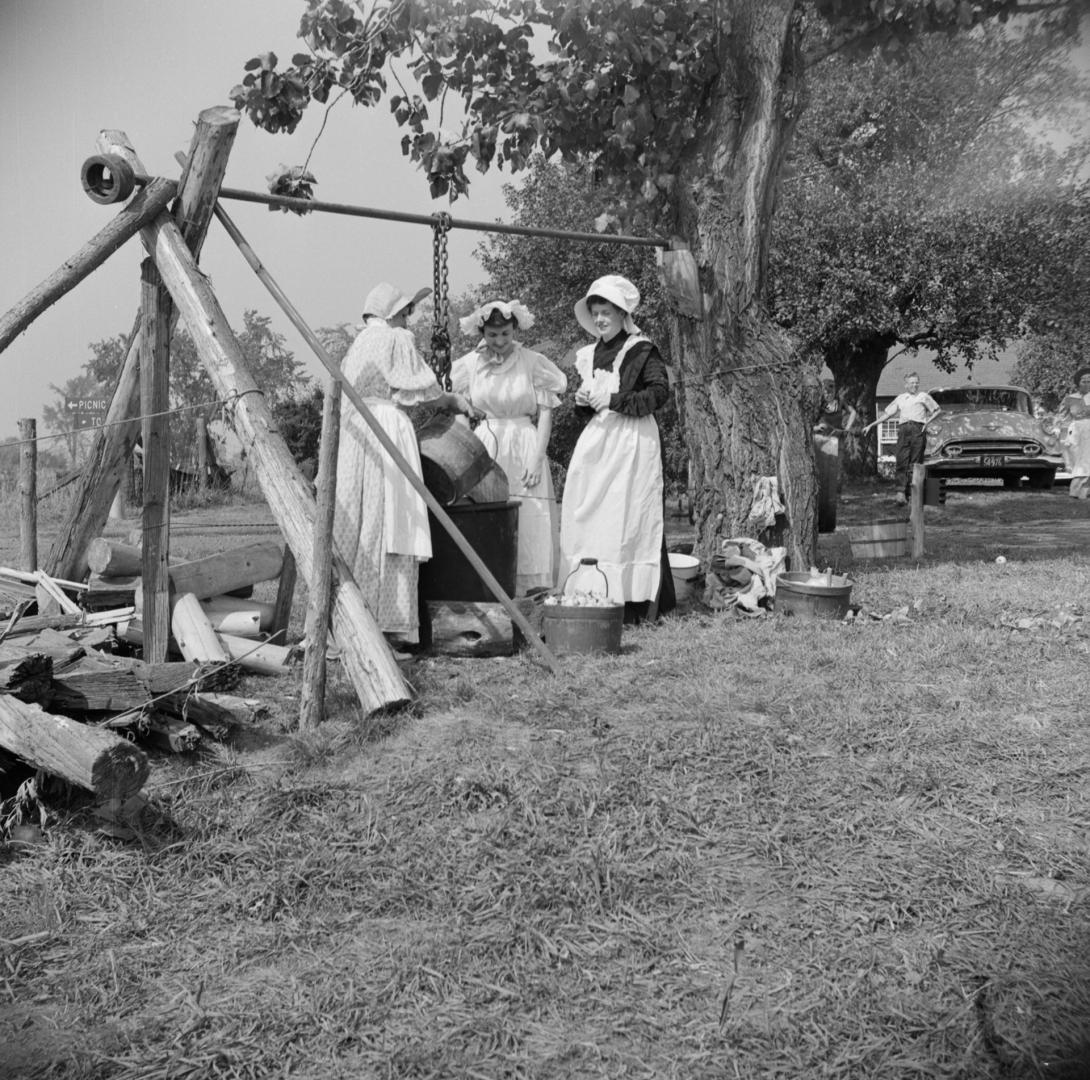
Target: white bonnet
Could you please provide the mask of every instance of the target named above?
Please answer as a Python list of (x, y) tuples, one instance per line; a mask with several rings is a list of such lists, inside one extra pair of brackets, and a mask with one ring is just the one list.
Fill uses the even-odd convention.
[(386, 282), (381, 282), (370, 291), (364, 301), (363, 317), (373, 316), (385, 319), (390, 319), (406, 307), (417, 303), (431, 292), (431, 288), (422, 288), (410, 297), (394, 286)]
[(632, 282), (620, 275), (606, 275), (593, 281), (583, 298), (575, 304), (574, 309), (577, 320), (584, 329), (593, 336), (600, 336), (590, 312), (588, 302), (591, 297), (599, 297), (610, 302), (626, 313), (624, 329), (630, 333), (638, 333), (639, 329), (631, 318), (640, 302), (640, 294), (638, 289)]
[(484, 303), (468, 315), (458, 321), (463, 333), (467, 335), (477, 335), (482, 331), (484, 324), (494, 311), (499, 311), (504, 320), (515, 320), (517, 328), (521, 331), (527, 330), (534, 324), (535, 318), (519, 300), (506, 301), (492, 300)]

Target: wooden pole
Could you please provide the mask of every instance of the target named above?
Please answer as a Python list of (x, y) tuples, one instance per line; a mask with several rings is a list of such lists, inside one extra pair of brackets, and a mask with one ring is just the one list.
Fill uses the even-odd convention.
[[(388, 454), (424, 501), (459, 549), (541, 658), (553, 673), (559, 672), (559, 662), (531, 626), (524, 615), (507, 595), (496, 578), (406, 460), (367, 407), (362, 398), (351, 384), (343, 384), (343, 391)], [(315, 354), (335, 379), (340, 375), (339, 367), (297, 310), (262, 264), (246, 240), (222, 207), (217, 205), (215, 215), (228, 232), (248, 262), (311, 347)]]
[(305, 628), (305, 651), (300, 706), (299, 727), (304, 730), (316, 728), (324, 718), (326, 679), (326, 657), (331, 597), (333, 552), (333, 532), (336, 504), (336, 474), (339, 440), (341, 380), (334, 380), (325, 395), (318, 469), (318, 498), (314, 534), (315, 567), (309, 594)]
[(177, 182), (156, 177), (140, 192), (134, 196), (111, 222), (44, 281), (0, 318), (0, 351), (2, 351), (41, 314), (99, 266), (141, 228), (164, 210), (177, 191)]
[(923, 501), (926, 476), (926, 466), (919, 464), (914, 464), (912, 473), (910, 503), (910, 521), (912, 528), (912, 558), (919, 558), (924, 555), (925, 545), (924, 506)]
[(203, 414), (198, 412), (195, 419), (198, 481), (198, 491), (204, 493), (208, 486), (208, 436), (206, 419)]
[(271, 639), (286, 645), (295, 588), (297, 583), (298, 571), (296, 559), (290, 547), (284, 549), (283, 563), (279, 578), (272, 623), (270, 630)]
[[(140, 318), (138, 314), (104, 426), (96, 434), (72, 507), (45, 563), (52, 576), (81, 580), (86, 574), (85, 554), (90, 540), (103, 531), (115, 493), (127, 468), (131, 468), (132, 451), (140, 427), (135, 418), (139, 403)], [(182, 184), (178, 185), (179, 198), (173, 212), (181, 224), (184, 238), (196, 257), (202, 246), (241, 116), (234, 110), (218, 107), (202, 111), (197, 123)], [(137, 173), (145, 171), (123, 131), (103, 130), (96, 143), (100, 152), (124, 158)], [(171, 326), (178, 316), (173, 313)]]
[[(299, 470), (255, 381), (248, 370), (237, 342), (207, 278), (198, 269), (175, 224), (163, 215), (142, 234), (218, 394), (231, 400), (235, 426), (249, 449), (249, 457), (267, 502), (308, 583), (313, 579), (313, 554), (309, 549), (316, 509), (311, 485)], [(345, 562), (337, 557), (334, 626), (345, 666), (365, 712), (369, 713), (409, 702), (411, 695), (390, 650)]]
[(157, 663), (165, 661), (168, 649), (171, 616), (169, 586), (169, 481), (170, 459), (169, 419), (165, 412), (169, 406), (169, 345), (171, 302), (152, 260), (144, 259), (141, 269), (142, 352), (140, 366), (142, 441), (144, 448), (142, 594), (145, 661)]
[(22, 569), (30, 572), (38, 569), (37, 491), (36, 479), (37, 463), (36, 418), (24, 418), (18, 422), (19, 438), (21, 442), (19, 468), (21, 559)]

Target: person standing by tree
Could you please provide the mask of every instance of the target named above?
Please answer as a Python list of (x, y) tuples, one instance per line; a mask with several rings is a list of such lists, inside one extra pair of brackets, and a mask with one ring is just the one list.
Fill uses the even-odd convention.
[(875, 426), (896, 416), (899, 420), (895, 453), (896, 468), (895, 477), (896, 492), (895, 500), (898, 505), (906, 505), (911, 483), (913, 466), (923, 462), (926, 446), (926, 427), (941, 410), (929, 393), (919, 391), (919, 375), (913, 372), (905, 376), (905, 391), (894, 399), (879, 417), (863, 428), (862, 434), (866, 435)]
[(463, 332), (478, 337), (478, 348), (455, 361), (450, 372), (453, 392), (462, 394), (486, 416), (475, 431), (509, 479), (511, 497), (519, 502), (518, 526), (517, 591), (522, 595), (533, 588), (552, 588), (556, 585), (559, 519), (547, 452), (552, 428), (552, 413), (568, 383), (565, 375), (550, 359), (515, 340), (515, 333), (530, 329), (535, 318), (519, 300), (485, 302), (459, 322)]
[(1076, 392), (1066, 395), (1060, 405), (1058, 416), (1061, 426), (1061, 441), (1066, 465), (1071, 474), (1069, 493), (1073, 498), (1086, 499), (1090, 496), (1090, 367), (1084, 367), (1075, 372)]
[[(418, 586), (419, 564), (433, 555), (425, 502), (388, 455), (369, 426), (353, 408), (346, 408), (342, 414), (336, 481), (334, 542), (348, 565), (378, 626), (396, 644), (419, 641)], [(384, 281), (371, 290), (364, 302), (364, 326), (343, 360), (342, 376), (363, 397), (365, 404), (419, 477), (422, 465), (413, 425), (405, 409), (425, 402), (445, 410), (479, 415), (462, 396), (443, 392), (433, 373), (418, 352), (406, 322), (415, 304), (432, 290), (424, 288), (411, 297)]]
[(576, 369), (582, 381), (574, 399), (577, 407), (591, 416), (574, 449), (568, 470), (561, 510), (561, 575), (570, 573), (583, 557), (595, 557), (607, 580), (609, 597), (625, 601), (625, 621), (638, 622), (650, 613), (662, 614), (676, 606), (665, 546), (663, 476), (661, 444), (654, 411), (666, 403), (670, 392), (666, 367), (656, 346), (641, 334), (632, 317), (641, 297), (633, 283), (616, 274), (595, 279), (585, 296), (575, 306), (576, 320), (597, 340), (577, 352)]

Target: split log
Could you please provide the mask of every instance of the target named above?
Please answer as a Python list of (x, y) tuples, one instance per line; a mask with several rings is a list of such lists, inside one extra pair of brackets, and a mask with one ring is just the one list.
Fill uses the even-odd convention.
[(67, 639), (62, 646), (46, 639), (43, 643), (39, 638), (40, 634), (34, 636), (21, 639), (10, 639), (0, 645), (0, 661), (17, 662), (37, 653), (49, 656), (55, 670), (65, 666), (69, 666), (85, 654), (85, 648)]
[(87, 550), (86, 559), (90, 571), (101, 578), (123, 578), (140, 576), (142, 566), (142, 552), (141, 548), (99, 536), (92, 540)]
[(144, 708), (150, 704), (160, 707), (153, 699), (176, 699), (180, 701), (206, 687), (232, 687), (238, 683), (238, 674), (233, 667), (216, 669), (209, 665), (191, 662), (169, 662), (150, 664), (129, 658), (101, 661), (89, 656), (84, 658), (71, 669), (52, 676), (53, 709), (63, 712), (125, 712)]
[[(312, 487), (299, 470), (254, 379), (248, 371), (235, 337), (206, 278), (200, 273), (172, 223), (161, 218), (142, 233), (218, 394), (224, 398), (234, 398), (233, 413), (236, 427), (246, 444), (265, 498), (308, 583), (313, 580), (313, 552), (309, 549), (316, 511)], [(406, 703), (411, 695), (390, 650), (345, 562), (338, 557), (335, 564), (334, 630), (346, 668), (365, 713)]]
[(123, 605), (135, 607), (137, 594), (141, 591), (141, 577), (137, 575), (118, 577), (104, 577), (93, 573), (88, 580), (88, 587), (81, 596), (80, 602), (84, 610), (97, 612)]
[(231, 694), (214, 691), (200, 694), (202, 700), (216, 705), (228, 711), (237, 725), (244, 726), (253, 725), (267, 718), (270, 712), (268, 704), (257, 698), (245, 698)]
[(180, 652), (187, 660), (217, 663), (226, 663), (230, 658), (218, 639), (195, 594), (188, 592), (180, 596), (174, 606), (171, 616), (171, 627)]
[(124, 206), (114, 219), (44, 281), (0, 318), (0, 353), (41, 314), (94, 270), (146, 224), (163, 212), (177, 191), (178, 185), (168, 179), (154, 178)]
[[(91, 448), (68, 517), (44, 564), (50, 571), (64, 577), (82, 579), (87, 571), (83, 556), (91, 539), (103, 531), (115, 494), (130, 463), (139, 424), (136, 418), (139, 398), (140, 317), (138, 313), (103, 428), (99, 430)], [(236, 110), (217, 106), (200, 113), (191, 144), (187, 166), (177, 187), (178, 199), (173, 212), (186, 245), (196, 260), (203, 244), (240, 119)], [(147, 174), (124, 132), (107, 130), (100, 133), (97, 143), (98, 152), (123, 157), (138, 173)], [(177, 319), (176, 312), (171, 319), (172, 329)]]
[[(253, 673), (271, 675), (284, 675), (290, 673), (293, 649), (271, 643), (261, 643), (227, 634), (217, 634), (218, 641), (229, 657), (245, 670)], [(140, 646), (143, 642), (142, 622), (137, 614), (117, 626), (117, 638), (130, 644)]]
[(141, 789), (151, 769), (146, 755), (128, 741), (105, 729), (90, 726), (47, 712), (38, 705), (24, 703), (10, 697), (0, 696), (0, 747), (40, 769), (105, 798), (125, 798)]
[(36, 633), (43, 629), (50, 628), (61, 630), (80, 626), (83, 621), (83, 615), (61, 614), (54, 615), (20, 616), (13, 625), (11, 631), (7, 634), (6, 639), (16, 639), (23, 635)]
[(50, 703), (53, 668), (53, 658), (43, 653), (31, 653), (23, 657), (0, 660), (0, 694), (9, 694), (24, 702), (34, 702), (44, 706)]

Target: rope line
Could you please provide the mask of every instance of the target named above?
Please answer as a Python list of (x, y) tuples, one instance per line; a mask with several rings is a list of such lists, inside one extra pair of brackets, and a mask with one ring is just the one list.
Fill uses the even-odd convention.
[(87, 431), (92, 432), (123, 425), (204, 408), (208, 406), (217, 405), (229, 406), (249, 394), (255, 393), (264, 395), (264, 390), (257, 388), (237, 392), (224, 399), (217, 398), (194, 404), (179, 406), (166, 410), (138, 415), (120, 420), (95, 424), (65, 432), (46, 435), (39, 435), (34, 438), (5, 443), (4, 446), (17, 447), (64, 438)]

